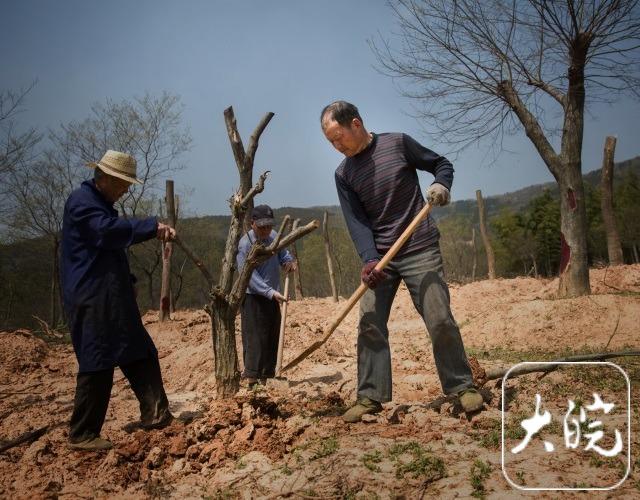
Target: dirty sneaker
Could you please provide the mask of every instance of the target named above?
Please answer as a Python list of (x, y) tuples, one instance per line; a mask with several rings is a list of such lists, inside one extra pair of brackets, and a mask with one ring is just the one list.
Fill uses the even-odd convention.
[(244, 388), (248, 390), (251, 390), (257, 387), (260, 383), (260, 382), (257, 378), (247, 377), (242, 377), (240, 383), (241, 388)]
[(461, 405), (465, 413), (471, 413), (479, 410), (484, 406), (484, 401), (482, 395), (478, 392), (476, 388), (470, 387), (459, 392), (458, 397)]
[(382, 409), (382, 404), (366, 397), (359, 397), (354, 405), (343, 414), (343, 420), (348, 423), (352, 423), (359, 422), (363, 415), (379, 413)]
[(93, 438), (78, 442), (69, 442), (68, 444), (69, 448), (77, 450), (88, 451), (98, 451), (111, 449), (113, 446), (111, 442), (99, 437), (95, 437), (97, 438)]

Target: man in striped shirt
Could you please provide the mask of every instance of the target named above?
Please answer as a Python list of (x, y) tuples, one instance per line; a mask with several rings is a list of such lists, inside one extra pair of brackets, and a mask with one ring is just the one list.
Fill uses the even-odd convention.
[(423, 207), (424, 203), (416, 170), (428, 171), (436, 178), (427, 191), (427, 197), (432, 205), (446, 205), (449, 201), (454, 169), (447, 159), (422, 146), (408, 135), (397, 133), (374, 134), (367, 131), (356, 106), (344, 101), (337, 101), (324, 108), (321, 114), (321, 124), (324, 135), (345, 158), (334, 173), (339, 199), (351, 237), (363, 262), (361, 279), (370, 288), (360, 301), (360, 318), (358, 330), (358, 381), (357, 402), (342, 416), (346, 422), (358, 422), (364, 414), (377, 413), (382, 409), (381, 403), (391, 401), (392, 387), (391, 364), (387, 324), (393, 300), (401, 280), (405, 282), (415, 307), (423, 318), (431, 339), (437, 369), (444, 394), (457, 394), (464, 411), (471, 412), (482, 409), (483, 399), (474, 387), (460, 332), (450, 310), (448, 287), (445, 282), (437, 228), (430, 215), (422, 222), (384, 271), (375, 270), (376, 265)]

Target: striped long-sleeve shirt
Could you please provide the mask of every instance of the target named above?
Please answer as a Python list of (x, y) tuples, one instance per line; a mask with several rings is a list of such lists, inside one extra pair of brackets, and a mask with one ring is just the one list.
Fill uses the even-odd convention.
[[(366, 261), (380, 257), (389, 249), (423, 207), (425, 202), (420, 188), (416, 169), (427, 171), (435, 176), (434, 181), (450, 189), (453, 179), (453, 166), (447, 159), (424, 147), (408, 135), (396, 133), (372, 134), (373, 139), (369, 146), (355, 156), (345, 158), (334, 173), (340, 203), (351, 237), (362, 260)], [(424, 249), (438, 241), (439, 231), (430, 215), (422, 222), (397, 255), (402, 256)]]

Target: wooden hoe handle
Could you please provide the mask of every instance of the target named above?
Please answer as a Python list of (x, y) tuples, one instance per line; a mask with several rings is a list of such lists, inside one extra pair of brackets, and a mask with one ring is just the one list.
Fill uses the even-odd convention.
[[(281, 373), (297, 365), (324, 344), (347, 315), (368, 289), (367, 284), (361, 283), (357, 289), (351, 296), (336, 318), (328, 326), (324, 328), (322, 337), (307, 348), (294, 359), (281, 369)], [(414, 232), (422, 221), (430, 213), (432, 206), (428, 201), (420, 212), (416, 216), (393, 245), (375, 267), (375, 271), (384, 269)]]

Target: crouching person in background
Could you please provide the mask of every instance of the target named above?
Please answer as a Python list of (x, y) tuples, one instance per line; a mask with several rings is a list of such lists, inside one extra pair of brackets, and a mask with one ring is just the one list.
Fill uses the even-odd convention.
[(65, 206), (63, 219), (61, 273), (64, 305), (75, 353), (79, 365), (73, 413), (70, 420), (69, 446), (74, 449), (93, 451), (112, 448), (112, 444), (100, 436), (109, 403), (115, 366), (119, 366), (139, 401), (141, 416), (139, 425), (143, 428), (157, 428), (168, 424), (172, 419), (163, 385), (157, 351), (151, 338), (142, 323), (135, 296), (126, 250), (130, 246), (156, 237), (165, 241), (175, 238), (175, 231), (155, 218), (127, 219), (120, 217), (113, 204), (125, 194), (132, 183), (141, 183), (136, 177), (136, 161), (131, 155), (109, 150), (98, 163), (88, 164), (95, 169), (94, 179), (85, 182), (69, 196)]

